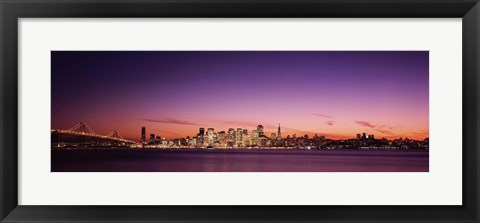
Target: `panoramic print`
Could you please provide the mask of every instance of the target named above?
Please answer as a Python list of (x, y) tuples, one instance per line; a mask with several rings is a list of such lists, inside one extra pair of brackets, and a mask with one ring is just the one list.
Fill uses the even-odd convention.
[(429, 172), (429, 51), (51, 51), (51, 172)]

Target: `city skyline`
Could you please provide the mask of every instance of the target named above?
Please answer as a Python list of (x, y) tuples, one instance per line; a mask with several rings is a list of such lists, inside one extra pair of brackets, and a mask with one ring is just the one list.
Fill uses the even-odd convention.
[(170, 139), (194, 136), (200, 127), (227, 130), (231, 128), (252, 129), (262, 122), (267, 135), (277, 131), (276, 123), (282, 122), (282, 136), (292, 135), (317, 134), (333, 139), (349, 139), (362, 132), (389, 139), (406, 138), (421, 140), (428, 138), (428, 51), (351, 51), (146, 51), (104, 52), (52, 51), (52, 129), (67, 129), (75, 124), (74, 119), (95, 124), (98, 133), (107, 133), (114, 129), (119, 130), (124, 138), (139, 142), (139, 127), (144, 126), (156, 135)]
[[(159, 134), (155, 133), (155, 131), (149, 132), (147, 127), (143, 126), (141, 128), (141, 132), (137, 138), (136, 142), (147, 142), (152, 139), (151, 136), (154, 135), (154, 138), (160, 137), (161, 139), (168, 140), (182, 139), (189, 138), (193, 138), (197, 137), (203, 133), (205, 137), (211, 128), (213, 133), (218, 134), (222, 132), (227, 134), (228, 130), (232, 129), (236, 132), (239, 130), (247, 130), (248, 133), (254, 133), (254, 131), (258, 131), (260, 125), (264, 131), (264, 125), (258, 123), (257, 128), (253, 129), (244, 128), (240, 127), (233, 127), (226, 129), (218, 129), (214, 127), (209, 127), (207, 128), (203, 127), (199, 127), (196, 134), (192, 135), (180, 136), (182, 137), (168, 138), (164, 137)], [(263, 131), (263, 136), (267, 138), (279, 138), (281, 139), (293, 137), (301, 137), (308, 136), (312, 137), (316, 136), (319, 137), (323, 137), (327, 139), (338, 140), (345, 140), (357, 138), (357, 134), (363, 134), (368, 137), (366, 138), (375, 136), (375, 134), (371, 134), (368, 132), (358, 132), (354, 135), (345, 138), (339, 139), (328, 138), (324, 135), (317, 133), (307, 134), (309, 133), (303, 134), (299, 134), (295, 133), (286, 135), (281, 133), (282, 132), (281, 127), (279, 122), (276, 132), (271, 132)], [(414, 139), (417, 140), (423, 140), (428, 139), (428, 137), (421, 139)], [(384, 137), (380, 138), (388, 139)]]
[(376, 138), (374, 134), (362, 133), (357, 133), (355, 137), (351, 137), (348, 139), (330, 139), (322, 135), (314, 134), (312, 137), (307, 134), (303, 135), (295, 135), (283, 137), (280, 123), (278, 123), (277, 132), (269, 134), (264, 131), (264, 126), (260, 124), (254, 129), (251, 130), (243, 128), (230, 128), (226, 131), (212, 128), (204, 128), (200, 127), (196, 135), (172, 139), (168, 139), (147, 131), (146, 127), (141, 127), (140, 142), (133, 141), (124, 139), (117, 130), (112, 130), (108, 135), (103, 135), (96, 133), (86, 122), (81, 122), (69, 129), (52, 129), (52, 148), (151, 148), (158, 148), (171, 149), (175, 148), (198, 149), (207, 149), (211, 148), (226, 149), (369, 149), (380, 149), (384, 150), (411, 149), (415, 150), (422, 149), (428, 150), (429, 146), (429, 137), (422, 140), (417, 140), (406, 138), (402, 138), (391, 140), (384, 138)]
[(314, 134), (312, 137), (307, 134), (298, 136), (294, 133), (292, 136), (288, 135), (283, 138), (280, 122), (276, 133), (269, 133), (264, 132), (264, 126), (260, 124), (255, 129), (235, 128), (230, 128), (226, 131), (213, 128), (204, 128), (200, 127), (196, 135), (172, 139), (167, 139), (153, 133), (148, 133), (146, 127), (141, 127), (141, 142), (135, 147), (162, 148), (284, 148), (331, 149), (363, 149), (429, 149), (429, 137), (422, 140), (416, 140), (405, 138), (401, 138), (393, 140), (375, 138), (375, 134), (361, 133), (357, 133), (355, 137), (337, 140), (328, 138), (323, 135)]

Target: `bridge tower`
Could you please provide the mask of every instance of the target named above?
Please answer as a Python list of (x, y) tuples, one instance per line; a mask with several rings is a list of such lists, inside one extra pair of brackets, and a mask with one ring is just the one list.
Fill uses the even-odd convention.
[(66, 131), (78, 132), (83, 133), (83, 134), (78, 136), (78, 146), (81, 147), (87, 147), (88, 145), (88, 143), (86, 141), (86, 136), (85, 134), (97, 134), (84, 122), (82, 121), (79, 123)]

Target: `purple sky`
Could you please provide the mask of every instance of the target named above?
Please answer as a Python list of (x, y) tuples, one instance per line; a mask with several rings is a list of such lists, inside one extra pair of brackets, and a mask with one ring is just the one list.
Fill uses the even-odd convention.
[(105, 134), (116, 128), (124, 138), (139, 141), (141, 126), (147, 126), (147, 133), (155, 133), (167, 138), (193, 136), (200, 127), (213, 127), (217, 131), (241, 127), (251, 130), (258, 124), (263, 124), (267, 131), (276, 131), (276, 127), (280, 121), (284, 134), (318, 134), (333, 138), (353, 138), (357, 132), (366, 132), (377, 137), (395, 138), (404, 137), (422, 139), (428, 136), (428, 87), (429, 51), (206, 51), (56, 51), (52, 51), (52, 128), (67, 129), (84, 120), (96, 133)]

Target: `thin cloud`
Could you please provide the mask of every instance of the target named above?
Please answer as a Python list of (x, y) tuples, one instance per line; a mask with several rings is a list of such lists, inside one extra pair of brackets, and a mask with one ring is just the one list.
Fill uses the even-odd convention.
[(386, 125), (382, 125), (378, 126), (378, 129), (388, 129), (392, 130), (394, 128), (392, 126)]
[(313, 113), (311, 114), (318, 117), (327, 118), (333, 118), (333, 116), (324, 114), (317, 113)]
[(364, 121), (355, 121), (356, 124), (367, 127), (371, 128), (375, 128), (375, 125), (371, 124), (370, 122)]
[(393, 135), (393, 132), (388, 130), (376, 129), (375, 130), (375, 131), (388, 135)]
[(143, 121), (157, 123), (165, 123), (172, 124), (189, 125), (199, 125), (199, 124), (185, 120), (181, 120), (170, 118), (166, 118), (162, 119), (140, 119)]
[(330, 126), (333, 126), (335, 122), (333, 121), (326, 121), (326, 124)]

